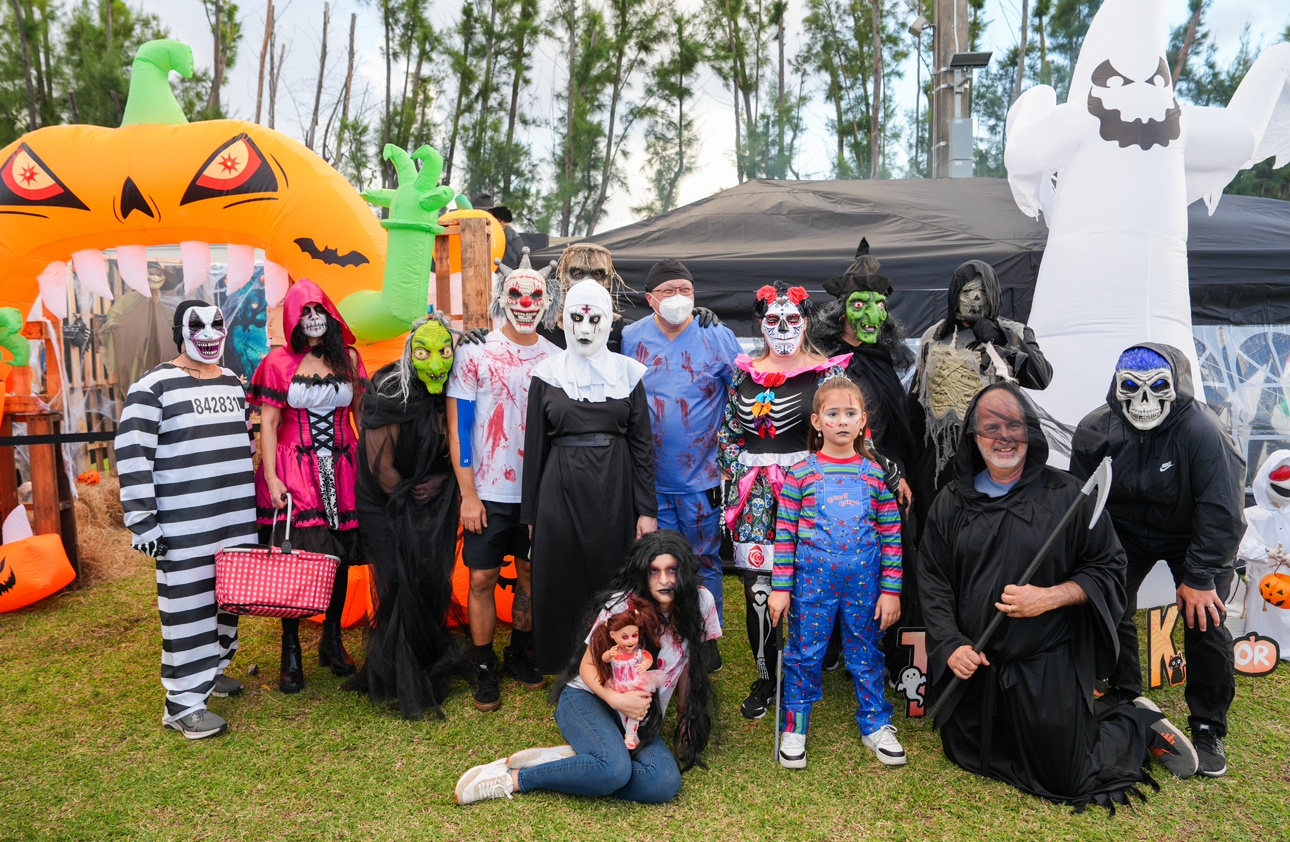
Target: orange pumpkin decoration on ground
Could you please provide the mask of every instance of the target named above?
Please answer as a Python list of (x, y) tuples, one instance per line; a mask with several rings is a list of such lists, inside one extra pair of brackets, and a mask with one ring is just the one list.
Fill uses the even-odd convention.
[(1267, 603), (1275, 607), (1286, 609), (1290, 609), (1290, 574), (1279, 572), (1274, 572), (1264, 577), (1260, 582), (1259, 587), (1260, 594)]
[[(353, 565), (348, 568), (348, 588), (340, 622), (343, 628), (353, 627), (374, 614), (371, 596), (371, 586), (370, 565)], [(307, 618), (311, 621), (321, 623), (324, 619), (323, 613)]]
[(11, 611), (27, 606), (57, 592), (75, 580), (75, 573), (68, 559), (59, 535), (48, 534), (35, 536), (0, 546), (0, 613)]

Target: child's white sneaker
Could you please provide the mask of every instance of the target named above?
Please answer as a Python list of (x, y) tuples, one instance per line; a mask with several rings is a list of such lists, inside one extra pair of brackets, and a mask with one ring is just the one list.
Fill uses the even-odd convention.
[(863, 744), (872, 750), (882, 764), (895, 766), (907, 764), (907, 757), (903, 748), (895, 736), (896, 728), (891, 725), (885, 725), (870, 734), (862, 735)]
[(779, 746), (779, 763), (786, 768), (805, 768), (807, 764), (805, 747), (807, 735), (786, 731), (781, 732)]
[(541, 747), (522, 750), (510, 755), (506, 760), (506, 765), (511, 769), (520, 769), (540, 765), (573, 756), (577, 753), (568, 744), (555, 747)]
[(464, 805), (483, 800), (504, 797), (511, 800), (514, 786), (510, 771), (504, 758), (490, 763), (474, 767), (462, 775), (455, 788), (455, 796), (457, 804)]

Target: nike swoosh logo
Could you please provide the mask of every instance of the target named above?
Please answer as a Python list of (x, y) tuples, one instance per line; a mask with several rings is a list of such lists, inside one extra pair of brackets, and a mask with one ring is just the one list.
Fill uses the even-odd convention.
[(1161, 473), (1165, 472), (1172, 468), (1174, 464), (1171, 460), (1161, 465), (1159, 469)]

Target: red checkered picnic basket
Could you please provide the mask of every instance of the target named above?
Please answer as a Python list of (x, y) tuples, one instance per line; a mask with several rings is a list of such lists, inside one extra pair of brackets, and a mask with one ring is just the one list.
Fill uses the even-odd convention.
[[(290, 543), (291, 499), (288, 494), (286, 532), (281, 547), (257, 545), (229, 547), (216, 553), (216, 600), (220, 609), (234, 614), (281, 618), (301, 618), (323, 613), (328, 605), (340, 559), (334, 555), (293, 550)], [(276, 528), (277, 511), (273, 521)]]

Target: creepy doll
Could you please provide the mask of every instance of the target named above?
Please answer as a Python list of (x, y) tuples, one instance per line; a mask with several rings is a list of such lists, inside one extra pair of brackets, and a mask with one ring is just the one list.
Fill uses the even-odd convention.
[[(641, 606), (613, 615), (593, 631), (591, 645), (593, 659), (596, 664), (602, 684), (617, 692), (644, 691), (653, 693), (665, 678), (663, 670), (651, 670), (655, 660), (645, 646), (646, 640), (654, 641), (653, 630), (660, 628), (657, 614), (649, 606)], [(640, 743), (638, 732), (640, 721), (623, 716), (625, 746), (633, 751)]]

